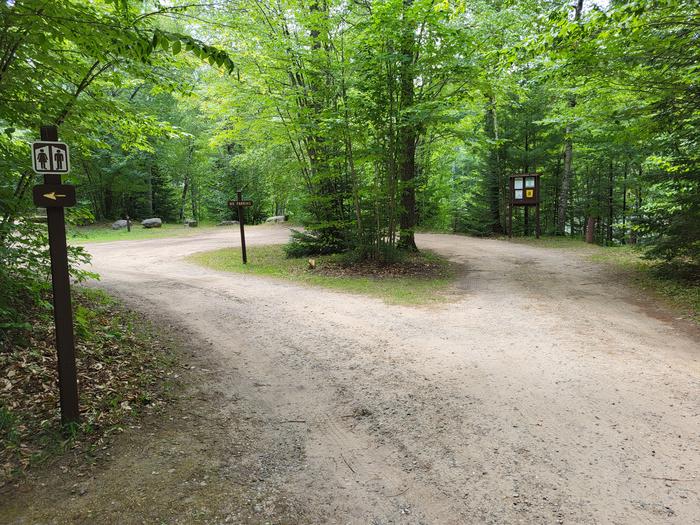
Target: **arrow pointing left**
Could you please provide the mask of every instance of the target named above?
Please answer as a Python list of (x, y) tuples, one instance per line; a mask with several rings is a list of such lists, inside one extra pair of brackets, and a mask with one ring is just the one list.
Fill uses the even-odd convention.
[(55, 200), (58, 198), (64, 198), (67, 196), (64, 194), (56, 194), (56, 192), (51, 192), (43, 195), (43, 196), (53, 200)]
[(76, 199), (75, 190), (75, 186), (54, 184), (46, 184), (42, 185), (38, 185), (34, 187), (34, 202), (37, 206), (44, 207), (62, 207), (75, 205)]

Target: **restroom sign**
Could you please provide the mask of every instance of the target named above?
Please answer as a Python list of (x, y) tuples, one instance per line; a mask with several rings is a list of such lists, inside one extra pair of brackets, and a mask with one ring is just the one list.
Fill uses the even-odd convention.
[(42, 141), (42, 142), (32, 142), (32, 166), (34, 171), (39, 174), (50, 173), (62, 174), (70, 172), (70, 158), (68, 145), (62, 142), (52, 142)]

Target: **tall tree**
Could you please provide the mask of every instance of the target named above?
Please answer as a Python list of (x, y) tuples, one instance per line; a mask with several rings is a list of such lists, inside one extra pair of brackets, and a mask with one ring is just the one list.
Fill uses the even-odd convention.
[[(565, 131), (564, 158), (564, 163), (559, 197), (557, 223), (556, 224), (556, 233), (561, 235), (565, 234), (565, 229), (567, 214), (569, 207), (570, 192), (572, 176), (573, 156), (573, 128), (570, 122), (568, 122)], [(573, 19), (575, 23), (580, 21), (583, 8), (583, 0), (576, 0)], [(576, 98), (574, 94), (568, 94), (568, 106), (573, 110), (577, 103)]]

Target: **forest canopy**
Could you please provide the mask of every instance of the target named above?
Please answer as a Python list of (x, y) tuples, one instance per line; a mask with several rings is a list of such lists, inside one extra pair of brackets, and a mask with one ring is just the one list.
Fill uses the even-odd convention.
[[(0, 306), (7, 313), (13, 297), (34, 288), (17, 285), (17, 276), (46, 272), (41, 228), (30, 220), (37, 214), (28, 190), (35, 181), (28, 148), (42, 124), (58, 125), (60, 138), (71, 145), (73, 170), (66, 180), (78, 186), (79, 206), (71, 210), (71, 221), (85, 222), (158, 216), (169, 222), (234, 219), (226, 204), (239, 188), (255, 203), (248, 216), (254, 222), (271, 215), (285, 215), (306, 227), (287, 248), (290, 254), (353, 252), (358, 257), (385, 260), (396, 250), (416, 250), (414, 232), (425, 229), (483, 235), (502, 235), (506, 226), (509, 175), (535, 172), (542, 175), (542, 224), (545, 234), (588, 237), (601, 244), (644, 244), (653, 258), (700, 262), (700, 182), (698, 178), (700, 105), (700, 8), (693, 0), (574, 1), (524, 0), (202, 0), (0, 0), (0, 285), (9, 292)], [(515, 234), (533, 232), (534, 224), (526, 210), (516, 209)]]

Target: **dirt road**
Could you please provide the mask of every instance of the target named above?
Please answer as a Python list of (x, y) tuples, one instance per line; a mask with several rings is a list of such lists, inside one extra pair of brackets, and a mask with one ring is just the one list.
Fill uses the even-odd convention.
[[(198, 372), (196, 424), (128, 437), (122, 458), (92, 473), (88, 494), (63, 501), (48, 489), (55, 514), (93, 522), (177, 522), (402, 523), (445, 524), (480, 523), (613, 523), (617, 524), (700, 523), (700, 336), (661, 308), (646, 307), (643, 299), (575, 252), (447, 235), (419, 235), (418, 245), (438, 251), (465, 265), (455, 302), (433, 307), (388, 306), (379, 300), (201, 268), (182, 260), (188, 254), (233, 244), (238, 236), (230, 230), (194, 237), (92, 245), (96, 270), (102, 275), (102, 286), (183, 333), (195, 351), (191, 364)], [(167, 471), (165, 457), (176, 448), (178, 457), (191, 455), (209, 470), (194, 481), (184, 475), (181, 458)], [(249, 229), (249, 244), (284, 242), (287, 229), (267, 226)], [(48, 497), (34, 493), (25, 517), (39, 517)], [(80, 505), (82, 514), (69, 514), (71, 505)], [(143, 502), (136, 506), (122, 501), (131, 497)], [(122, 479), (121, 493), (110, 487)]]

